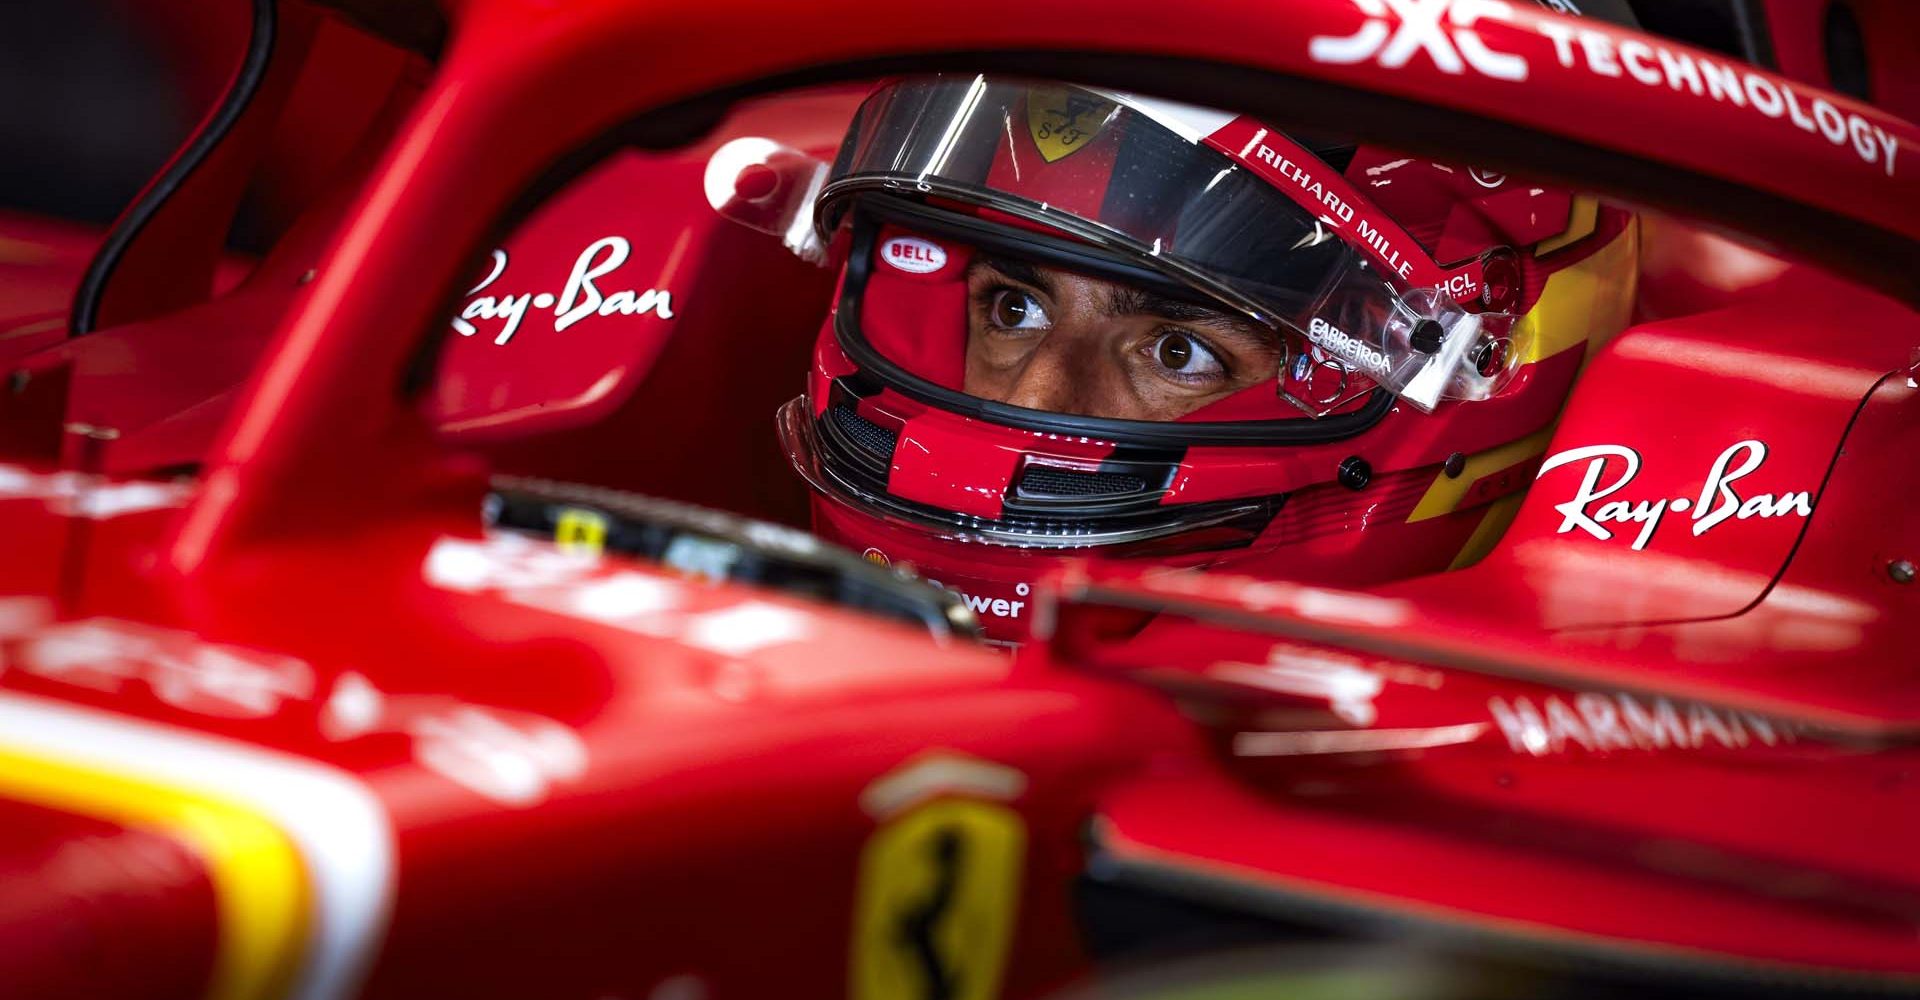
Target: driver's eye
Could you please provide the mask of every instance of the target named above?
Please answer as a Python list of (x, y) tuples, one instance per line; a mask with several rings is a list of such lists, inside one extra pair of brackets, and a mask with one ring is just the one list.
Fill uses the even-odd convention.
[(1158, 347), (1158, 356), (1162, 364), (1176, 371), (1183, 370), (1193, 357), (1193, 346), (1187, 338), (1176, 336), (1162, 337)]
[(1213, 378), (1225, 374), (1225, 366), (1214, 352), (1186, 333), (1168, 331), (1160, 335), (1152, 346), (1153, 357), (1170, 374), (1192, 378)]
[(989, 318), (994, 325), (1006, 329), (1044, 329), (1050, 326), (1050, 319), (1047, 315), (1044, 307), (1033, 294), (1017, 289), (1006, 288), (995, 292), (988, 311)]

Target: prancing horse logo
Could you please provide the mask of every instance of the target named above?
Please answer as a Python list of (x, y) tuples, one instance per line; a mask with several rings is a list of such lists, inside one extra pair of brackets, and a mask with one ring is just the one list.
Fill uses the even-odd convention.
[(1027, 115), (1029, 132), (1043, 158), (1050, 163), (1088, 146), (1111, 120), (1116, 110), (1114, 103), (1080, 90), (1061, 87), (1035, 87), (1028, 90)]

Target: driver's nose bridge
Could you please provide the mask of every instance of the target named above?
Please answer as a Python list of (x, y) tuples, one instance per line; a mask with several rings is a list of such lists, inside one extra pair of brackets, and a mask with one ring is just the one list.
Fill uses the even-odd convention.
[(1067, 327), (1057, 326), (1039, 335), (1013, 372), (981, 373), (993, 384), (980, 386), (975, 394), (1024, 408), (1071, 415), (1119, 416), (1117, 404), (1126, 396), (1125, 379), (1110, 358), (1108, 321), (1093, 320)]

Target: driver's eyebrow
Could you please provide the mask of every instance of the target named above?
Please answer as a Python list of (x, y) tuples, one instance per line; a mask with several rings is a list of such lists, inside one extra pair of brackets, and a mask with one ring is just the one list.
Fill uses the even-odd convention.
[(977, 257), (969, 268), (985, 267), (1013, 281), (1037, 288), (1050, 294), (1054, 291), (1052, 282), (1047, 275), (1034, 265), (1016, 259), (985, 257)]
[(1133, 286), (1115, 286), (1105, 304), (1105, 312), (1111, 316), (1146, 314), (1176, 322), (1207, 322), (1241, 328), (1264, 337), (1269, 332), (1240, 315)]
[[(1223, 325), (1244, 331), (1262, 339), (1271, 339), (1273, 332), (1237, 314), (1133, 286), (1113, 285), (1101, 309), (1106, 316), (1149, 315), (1175, 322), (1203, 322)], [(1019, 259), (981, 256), (975, 258), (970, 267), (991, 270), (1012, 281), (1038, 288), (1050, 295), (1056, 292), (1050, 271)]]

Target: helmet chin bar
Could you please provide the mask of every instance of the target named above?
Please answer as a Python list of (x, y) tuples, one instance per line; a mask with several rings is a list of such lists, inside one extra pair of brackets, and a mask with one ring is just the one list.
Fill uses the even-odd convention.
[(868, 377), (908, 397), (946, 411), (1018, 429), (1092, 438), (1118, 445), (1151, 448), (1202, 445), (1271, 446), (1327, 443), (1355, 436), (1375, 426), (1395, 406), (1395, 395), (1377, 388), (1359, 409), (1312, 419), (1223, 422), (1145, 421), (1061, 414), (982, 399), (926, 381), (891, 361), (864, 337), (860, 308), (873, 262), (873, 250), (882, 222), (892, 222), (932, 235), (949, 237), (984, 249), (1014, 252), (1032, 259), (1119, 282), (1140, 285), (1190, 300), (1209, 301), (1201, 292), (1160, 271), (1105, 248), (1029, 231), (1018, 232), (965, 214), (936, 208), (895, 194), (874, 192), (852, 196), (851, 238), (841, 296), (833, 321), (834, 336), (842, 352)]
[[(1285, 503), (1285, 495), (1186, 505), (1139, 504), (1129, 510), (1101, 514), (1072, 512), (1064, 507), (1046, 516), (1010, 516), (999, 519), (981, 518), (904, 500), (888, 493), (884, 477), (848, 451), (858, 451), (834, 433), (829, 419), (814, 420), (803, 396), (783, 405), (776, 415), (780, 439), (796, 471), (816, 493), (834, 503), (884, 521), (917, 529), (943, 540), (1018, 548), (1061, 550), (1113, 547), (1113, 555), (1126, 555), (1133, 546), (1153, 545), (1159, 554), (1240, 548), (1252, 543)], [(1192, 534), (1190, 544), (1169, 545), (1164, 540)]]

